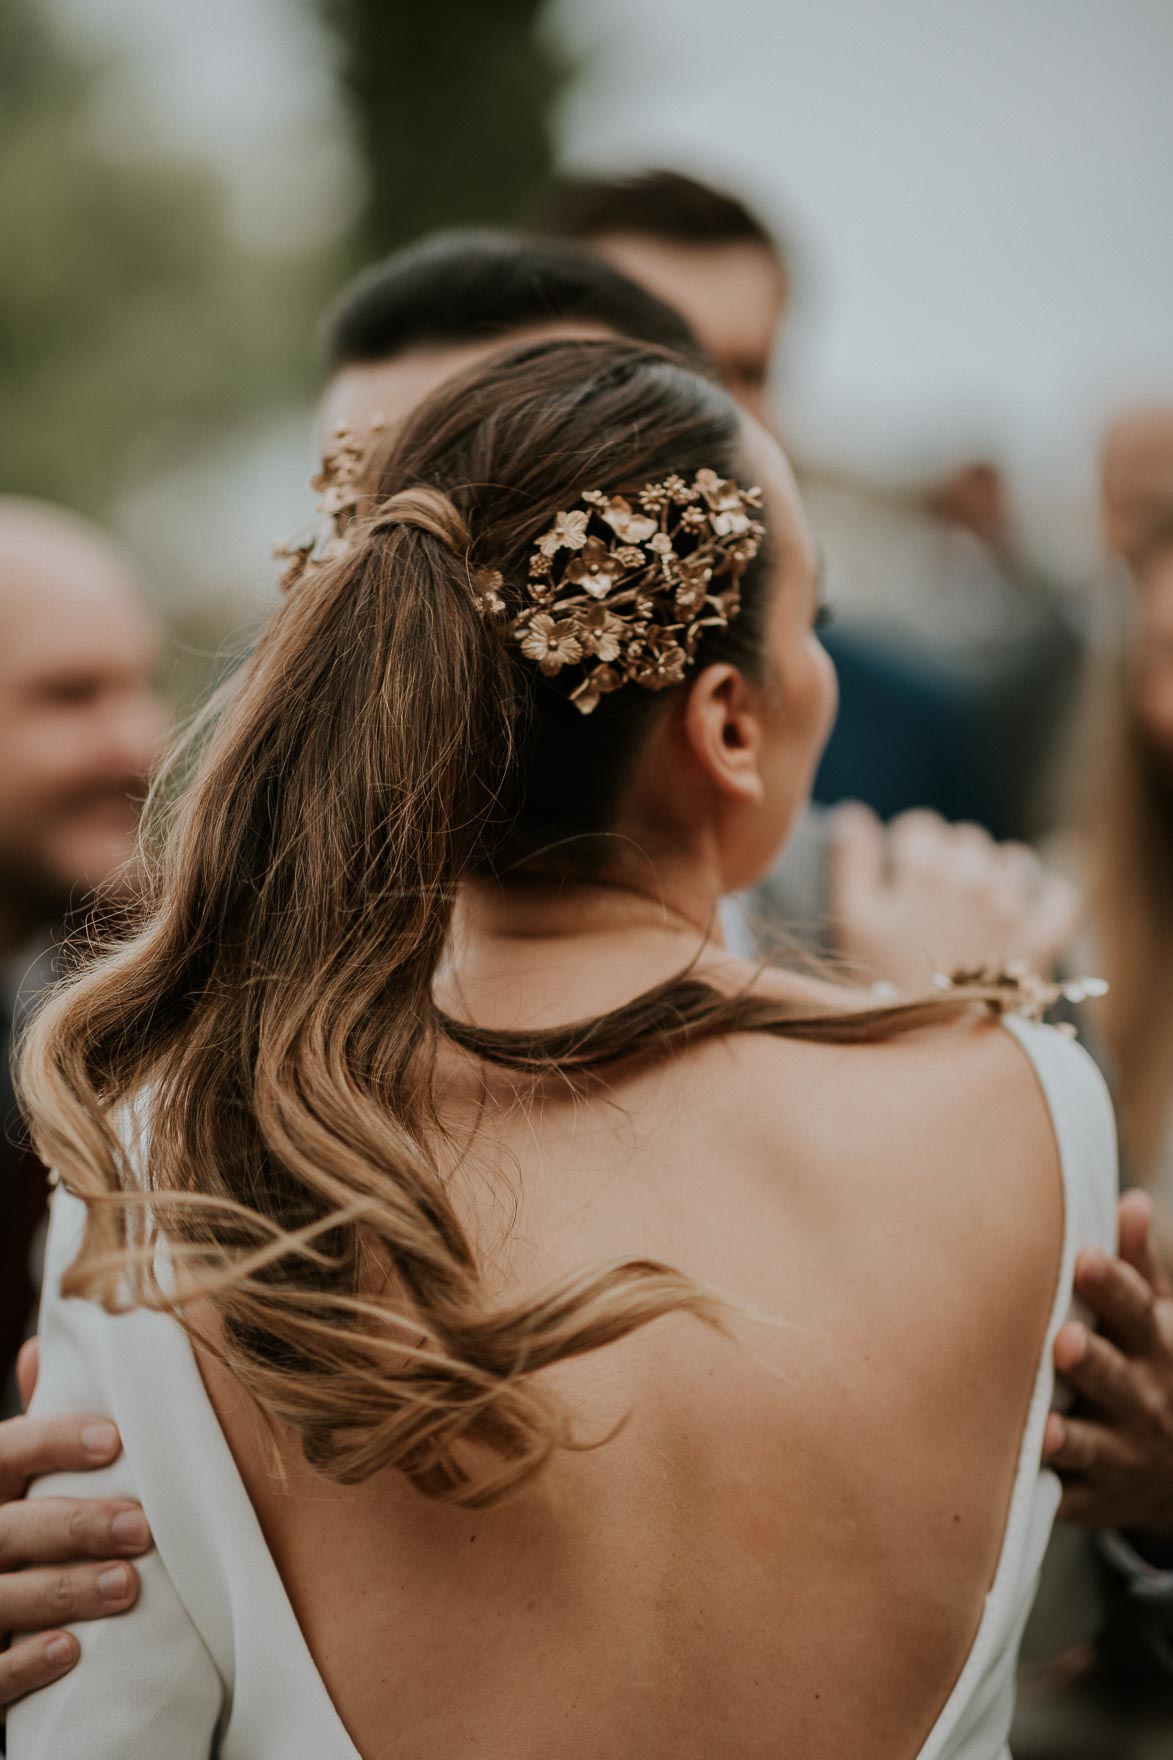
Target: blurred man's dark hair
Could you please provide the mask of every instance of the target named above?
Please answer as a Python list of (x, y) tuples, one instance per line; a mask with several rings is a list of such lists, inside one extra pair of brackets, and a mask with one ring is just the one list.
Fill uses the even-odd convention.
[(681, 244), (723, 244), (742, 242), (763, 246), (781, 261), (784, 255), (776, 237), (741, 199), (724, 190), (672, 170), (658, 169), (622, 176), (568, 176), (554, 180), (539, 197), (529, 217), (536, 231), (558, 237), (586, 242), (608, 234), (635, 233)]
[(453, 229), (432, 234), (361, 272), (328, 309), (324, 323), (325, 349), (329, 370), (383, 360), (415, 350), (506, 340), (520, 330), (579, 325), (667, 348), (698, 364), (700, 349), (686, 321), (672, 308), (587, 249), (569, 242), (477, 229)]

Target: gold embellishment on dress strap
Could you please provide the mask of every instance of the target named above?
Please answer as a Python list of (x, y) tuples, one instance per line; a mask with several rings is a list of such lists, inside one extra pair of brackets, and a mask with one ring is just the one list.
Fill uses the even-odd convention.
[[(1064, 1001), (1074, 1005), (1106, 995), (1109, 987), (1105, 980), (1093, 976), (1060, 981), (1047, 979), (1023, 961), (1012, 961), (1000, 966), (989, 965), (959, 969), (950, 974), (937, 973), (934, 981), (937, 988), (947, 990), (957, 987), (978, 987), (997, 990), (999, 994), (989, 999), (989, 1006), (1000, 1014), (1013, 1013), (1030, 1020), (1043, 1021), (1049, 1011)], [(1055, 1029), (1073, 1038), (1076, 1030), (1073, 1024), (1060, 1022)]]

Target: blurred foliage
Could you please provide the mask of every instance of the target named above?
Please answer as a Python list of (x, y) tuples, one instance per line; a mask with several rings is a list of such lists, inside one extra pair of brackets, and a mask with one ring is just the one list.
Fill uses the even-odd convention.
[(343, 78), (357, 141), (369, 169), (370, 195), (362, 221), (363, 258), (378, 256), (434, 227), (461, 223), (508, 223), (550, 172), (553, 154), (546, 120), (563, 74), (534, 28), (544, 0), (443, 0), (443, 4), (388, 4), (386, 0), (319, 0), (323, 17), (340, 42)]
[(313, 355), (307, 344), (315, 317), (337, 278), (337, 264), (315, 256), (279, 257), (252, 252), (232, 230), (223, 189), (214, 175), (189, 162), (157, 153), (117, 157), (95, 145), (89, 120), (104, 65), (84, 58), (62, 39), (43, 0), (5, 0), (0, 7), (0, 151), (6, 194), (0, 237), (0, 372), (5, 418), (0, 428), (0, 486), (102, 513), (128, 474), (140, 473), (161, 449), (178, 457), (217, 429), (303, 394), (312, 383)]
[(118, 68), (66, 38), (46, 0), (4, 0), (0, 7), (0, 155), (7, 193), (0, 225), (0, 489), (49, 497), (96, 515), (106, 514), (124, 486), (215, 444), (217, 435), (313, 394), (315, 362), (311, 341), (317, 316), (348, 268), (440, 224), (509, 221), (549, 171), (552, 156), (545, 120), (561, 76), (534, 28), (543, 0), (451, 0), (441, 9), (371, 0), (309, 0), (334, 36), (354, 142), (368, 172), (369, 199), (351, 252), (343, 244), (298, 255), (256, 251), (233, 228), (227, 192), (214, 171), (157, 145), (144, 127), (142, 152), (133, 151), (133, 115), (121, 119), (132, 146), (115, 152), (96, 138), (93, 118)]

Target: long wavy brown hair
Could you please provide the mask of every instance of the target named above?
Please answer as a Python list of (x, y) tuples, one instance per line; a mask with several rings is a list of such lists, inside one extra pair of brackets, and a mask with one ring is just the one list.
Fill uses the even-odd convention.
[[(499, 569), (516, 607), (528, 546), (589, 485), (628, 495), (650, 480), (707, 467), (742, 480), (739, 413), (722, 390), (665, 356), (624, 343), (557, 342), (507, 351), (436, 391), (372, 465), (369, 502), (339, 556), (306, 574), (171, 757), (147, 807), (145, 893), (122, 939), (82, 964), (42, 1010), (23, 1049), (22, 1086), (41, 1156), (88, 1205), (87, 1232), (64, 1289), (115, 1309), (135, 1303), (168, 1310), (193, 1332), (192, 1297), (213, 1313), (213, 1346), (266, 1415), (290, 1427), (314, 1468), (347, 1482), (393, 1464), (426, 1496), (483, 1505), (529, 1479), (556, 1448), (574, 1445), (569, 1415), (541, 1372), (676, 1311), (719, 1325), (727, 1310), (717, 1295), (668, 1265), (637, 1258), (591, 1266), (506, 1302), (495, 1301), (436, 1154), (444, 1102), (434, 1073), (439, 1046), (520, 1072), (518, 1080), (591, 1080), (628, 1057), (673, 1054), (711, 1035), (750, 1031), (834, 1041), (877, 1039), (948, 1018), (990, 989), (868, 1009), (788, 1008), (750, 989), (730, 996), (689, 970), (604, 1015), (543, 1034), (490, 1032), (444, 1017), (433, 989), (462, 881), (518, 869), (605, 873), (609, 826), (640, 745), (688, 684), (656, 694), (629, 685), (585, 717), (475, 609), (472, 570)], [(760, 678), (769, 566), (761, 557), (743, 578), (743, 613), (725, 632), (709, 631), (697, 663), (724, 656)]]

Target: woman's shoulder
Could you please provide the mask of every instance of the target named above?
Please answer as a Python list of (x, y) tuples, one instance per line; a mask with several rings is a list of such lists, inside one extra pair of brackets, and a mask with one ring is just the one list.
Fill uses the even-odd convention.
[[(871, 1071), (886, 1089), (897, 1071), (899, 1093), (917, 1095), (918, 1107), (932, 1114), (939, 1103), (957, 1114), (969, 1104), (983, 1110), (993, 1106), (1004, 1125), (1007, 1107), (1054, 1123), (1058, 1113), (1076, 1113), (1111, 1124), (1112, 1104), (1101, 1071), (1068, 1025), (1051, 1026), (1035, 1018), (1028, 1005), (1016, 1010), (1011, 997), (1001, 1011), (975, 1005), (916, 1025), (915, 1029), (844, 1039), (812, 1033), (809, 1038), (761, 1034), (739, 1040), (739, 1049), (751, 1062), (756, 1054), (767, 1059), (780, 1042), (807, 1047), (807, 1055), (854, 1084), (867, 1081)], [(887, 1010), (913, 998), (898, 998), (813, 973), (726, 959), (712, 966), (713, 979), (723, 987), (776, 1001), (795, 1017), (846, 1016), (869, 1010)], [(937, 1004), (941, 995), (933, 992), (926, 1000)]]
[[(1035, 1239), (1054, 1244), (1062, 1227), (1064, 1187), (1081, 1180), (1104, 1194), (1115, 1188), (1115, 1149), (1110, 1106), (1099, 1072), (1082, 1048), (1055, 1029), (1008, 1015), (1004, 1020), (975, 1008), (898, 1035), (843, 1043), (762, 1033), (740, 1035), (725, 1053), (720, 1077), (727, 1088), (727, 1112), (739, 1119), (746, 1139), (767, 1160), (785, 1146), (785, 1167), (808, 1166), (863, 1202), (882, 1180), (890, 1213), (962, 1221), (980, 1203), (987, 1214), (1013, 1218)], [(789, 971), (745, 969), (744, 978), (762, 995), (792, 1006), (796, 1012), (850, 1011), (876, 1005), (872, 994)], [(730, 965), (724, 981), (739, 977)]]

